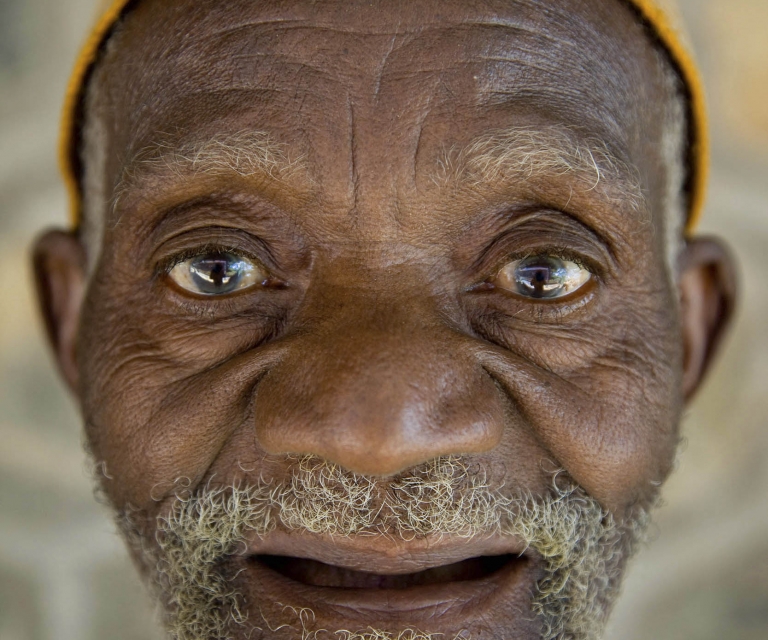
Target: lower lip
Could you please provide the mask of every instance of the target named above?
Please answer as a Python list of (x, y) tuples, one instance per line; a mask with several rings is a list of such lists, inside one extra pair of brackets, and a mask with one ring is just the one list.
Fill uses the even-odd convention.
[[(366, 588), (318, 586), (294, 579), (270, 567), (275, 565), (275, 561), (263, 561), (254, 556), (248, 560), (249, 573), (259, 593), (258, 600), (276, 602), (296, 608), (306, 607), (311, 609), (328, 624), (334, 619), (338, 620), (341, 628), (353, 621), (363, 625), (378, 624), (389, 626), (428, 624), (432, 629), (436, 625), (447, 629), (467, 626), (469, 610), (472, 617), (482, 618), (484, 610), (492, 610), (499, 600), (506, 602), (528, 596), (536, 576), (533, 561), (527, 556), (510, 556), (495, 570), (465, 579), (395, 588)], [(387, 585), (400, 581), (388, 576), (381, 582)], [(375, 583), (375, 579), (370, 578), (364, 582)]]

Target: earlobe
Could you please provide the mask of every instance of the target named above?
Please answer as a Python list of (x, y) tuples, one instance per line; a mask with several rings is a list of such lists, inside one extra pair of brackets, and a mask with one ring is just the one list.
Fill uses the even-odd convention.
[(50, 342), (60, 370), (70, 389), (77, 394), (78, 387), (78, 372), (76, 354), (76, 345), (80, 314), (85, 287), (86, 271), (85, 251), (80, 241), (74, 233), (61, 230), (49, 230), (38, 238), (33, 247), (33, 267), (39, 305)]
[(683, 390), (686, 401), (691, 399), (700, 386), (724, 335), (731, 322), (737, 298), (737, 285), (734, 262), (729, 251), (719, 239), (708, 237), (689, 238), (680, 259), (679, 283), (681, 319), (684, 349), (683, 376)]

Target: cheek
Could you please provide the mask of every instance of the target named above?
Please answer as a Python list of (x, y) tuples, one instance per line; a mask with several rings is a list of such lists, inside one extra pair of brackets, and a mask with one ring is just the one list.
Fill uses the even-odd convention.
[(666, 296), (639, 295), (610, 306), (613, 312), (594, 314), (586, 324), (550, 327), (497, 324), (497, 333), (505, 342), (486, 363), (508, 393), (522, 423), (519, 428), (530, 429), (557, 465), (563, 468), (589, 493), (612, 511), (619, 513), (630, 504), (648, 499), (669, 473), (676, 449), (681, 406), (680, 370), (682, 354), (673, 301)]
[(571, 378), (575, 389), (573, 401), (580, 407), (583, 418), (576, 426), (576, 430), (563, 428), (552, 434), (553, 445), (560, 449), (574, 476), (589, 492), (615, 511), (636, 501), (644, 501), (654, 494), (670, 471), (678, 439), (678, 426), (680, 415), (677, 386), (671, 376), (660, 375), (659, 367), (634, 363), (632, 369), (628, 369), (622, 359), (607, 355), (588, 369), (584, 375)]
[(157, 298), (114, 283), (94, 283), (84, 309), (79, 350), (83, 407), (87, 436), (96, 460), (106, 464), (105, 489), (116, 505), (145, 506), (180, 488), (195, 485), (204, 475), (232, 433), (248, 420), (253, 384), (275, 355), (275, 348), (253, 349), (269, 327), (250, 316), (247, 320), (191, 317), (170, 308)]

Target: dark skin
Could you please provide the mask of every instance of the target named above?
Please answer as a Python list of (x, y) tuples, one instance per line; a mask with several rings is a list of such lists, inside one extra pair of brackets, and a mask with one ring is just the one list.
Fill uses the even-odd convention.
[[(86, 249), (77, 234), (55, 229), (40, 237), (35, 248), (35, 269), (43, 312), (61, 372), (80, 401), (93, 454), (106, 465), (105, 491), (117, 509), (130, 504), (156, 515), (168, 506), (180, 477), (199, 483), (278, 477), (287, 469), (282, 453), (313, 453), (359, 473), (387, 477), (442, 454), (466, 454), (488, 469), (494, 480), (542, 494), (550, 480), (548, 470), (560, 467), (619, 519), (632, 505), (647, 503), (672, 468), (681, 413), (703, 378), (733, 310), (735, 290), (731, 259), (718, 239), (688, 238), (672, 278), (667, 272), (662, 232), (667, 161), (659, 154), (664, 86), (652, 45), (632, 13), (619, 2), (515, 0), (500, 2), (239, 2), (146, 0), (133, 12), (100, 67), (90, 116), (100, 122), (102, 158), (91, 157), (105, 193), (112, 194), (128, 159), (159, 140), (172, 147), (226, 133), (264, 131), (302, 166), (287, 178), (163, 170), (132, 180), (106, 218), (102, 252), (89, 281), (86, 276)], [(598, 189), (562, 171), (523, 180), (434, 180), (441, 153), (513, 126), (543, 129), (551, 125), (565, 125), (577, 141), (600, 140), (638, 176), (646, 200), (639, 211), (608, 197), (623, 190), (620, 178), (604, 178)], [(241, 576), (250, 606), (281, 619), (272, 602), (312, 607), (326, 628), (349, 628), (351, 619), (392, 628), (403, 622), (450, 634), (478, 623), (489, 637), (535, 638), (539, 632), (528, 611), (534, 569), (500, 597), (462, 612), (364, 611), (357, 602), (312, 602), (308, 593)], [(175, 260), (211, 251), (216, 246), (250, 257), (268, 272), (268, 281), (227, 295), (199, 296), (180, 287), (168, 273)], [(578, 259), (593, 273), (586, 285), (560, 299), (537, 300), (503, 289), (497, 275), (506, 263), (532, 253)], [(463, 557), (457, 545), (424, 554), (417, 543), (367, 540), (367, 569), (387, 573), (446, 563)], [(339, 561), (334, 541), (301, 540), (318, 560)], [(272, 543), (286, 556), (293, 542)]]

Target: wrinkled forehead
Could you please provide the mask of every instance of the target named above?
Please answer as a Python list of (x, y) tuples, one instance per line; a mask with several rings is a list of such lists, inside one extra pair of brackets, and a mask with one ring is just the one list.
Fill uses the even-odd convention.
[(264, 131), (321, 166), (357, 126), (359, 145), (386, 145), (389, 153), (435, 159), (439, 150), (467, 141), (489, 129), (557, 123), (600, 139), (619, 157), (638, 166), (653, 139), (648, 98), (660, 87), (654, 48), (635, 15), (619, 0), (515, 0), (471, 2), (465, 0), (337, 1), (294, 0), (279, 2), (181, 0), (143, 0), (129, 15), (110, 48), (97, 76), (97, 112), (109, 121), (111, 157), (125, 159), (162, 137), (164, 141), (252, 129)]

